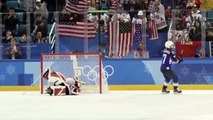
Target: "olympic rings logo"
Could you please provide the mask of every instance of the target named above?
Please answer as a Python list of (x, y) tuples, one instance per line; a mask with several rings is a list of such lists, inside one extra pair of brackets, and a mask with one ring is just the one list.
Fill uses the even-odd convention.
[[(82, 74), (87, 77), (90, 81), (94, 81), (98, 79), (99, 79), (99, 77), (100, 69), (98, 65), (94, 66), (94, 67), (87, 65), (85, 66), (84, 66), (82, 70)], [(108, 78), (114, 74), (114, 68), (110, 65), (106, 65), (102, 70), (102, 78), (107, 80)]]

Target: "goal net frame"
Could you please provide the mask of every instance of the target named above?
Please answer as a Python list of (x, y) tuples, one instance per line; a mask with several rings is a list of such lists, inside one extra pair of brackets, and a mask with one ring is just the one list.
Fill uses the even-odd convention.
[[(44, 66), (44, 57), (47, 56), (86, 56), (84, 57), (89, 56), (94, 56), (98, 57), (98, 60), (99, 64), (98, 62), (99, 68), (98, 67), (99, 71), (99, 75), (97, 79), (98, 79), (99, 83), (98, 88), (99, 86), (98, 90), (99, 88), (99, 93), (102, 94), (103, 92), (103, 81), (104, 77), (103, 79), (104, 76), (102, 72), (103, 72), (103, 70), (102, 55), (99, 53), (43, 53), (45, 54), (41, 54), (40, 61), (40, 90), (41, 94), (44, 94), (45, 85), (44, 84), (44, 78), (42, 77), (45, 71), (44, 69), (46, 69), (42, 66)], [(76, 72), (79, 72), (79, 68), (78, 71)]]

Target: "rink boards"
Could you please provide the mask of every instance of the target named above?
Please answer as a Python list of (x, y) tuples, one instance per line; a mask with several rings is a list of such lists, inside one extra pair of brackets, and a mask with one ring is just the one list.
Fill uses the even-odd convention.
[[(162, 85), (109, 85), (109, 90), (160, 90), (162, 89)], [(38, 91), (40, 90), (39, 86), (0, 86), (0, 91), (29, 91), (27, 90), (32, 91)], [(185, 90), (213, 90), (213, 85), (187, 85), (183, 84), (185, 85), (180, 85), (180, 89)], [(169, 89), (172, 90), (172, 86), (170, 84)]]
[[(127, 59), (123, 60), (121, 59), (117, 60), (103, 59), (103, 70), (111, 90), (156, 90), (161, 89), (161, 85), (164, 79), (160, 71), (160, 63), (161, 63), (160, 59)], [(37, 60), (33, 60), (28, 61), (24, 60), (17, 60), (11, 61), (5, 60), (1, 60), (0, 65), (1, 66), (0, 71), (0, 90), (4, 90), (8, 91), (13, 90), (23, 90), (28, 89), (31, 84), (35, 81), (35, 86), (31, 87), (30, 86), (30, 90), (39, 90), (39, 86), (40, 62)], [(213, 63), (212, 59), (184, 59), (184, 62), (180, 64), (174, 64), (173, 67), (174, 70), (177, 74), (180, 81), (181, 87), (183, 89), (196, 90), (213, 89)]]

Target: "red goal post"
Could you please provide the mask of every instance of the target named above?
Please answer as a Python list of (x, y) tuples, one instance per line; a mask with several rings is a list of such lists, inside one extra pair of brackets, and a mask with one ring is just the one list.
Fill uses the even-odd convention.
[[(41, 75), (42, 76), (46, 69), (51, 69), (50, 70), (55, 72), (59, 72), (65, 76), (65, 78), (71, 77), (72, 78), (76, 76), (80, 78), (80, 80), (86, 83), (87, 84), (83, 85), (81, 89), (82, 93), (104, 93), (108, 92), (108, 84), (103, 72), (103, 68), (102, 57), (100, 53), (58, 53), (56, 54), (41, 54), (41, 60), (40, 58), (41, 66)], [(48, 86), (51, 86), (51, 83), (50, 83), (42, 77), (41, 77), (40, 82), (40, 88), (41, 94), (43, 94)]]

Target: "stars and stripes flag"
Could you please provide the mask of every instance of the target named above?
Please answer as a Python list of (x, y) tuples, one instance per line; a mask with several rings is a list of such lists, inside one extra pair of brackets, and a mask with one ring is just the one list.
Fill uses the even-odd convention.
[(150, 39), (153, 40), (158, 39), (158, 34), (157, 27), (155, 19), (155, 10), (154, 1), (150, 1), (149, 8), (151, 19), (149, 23), (150, 31)]
[(135, 37), (137, 41), (137, 43), (142, 40), (144, 39), (142, 37), (141, 24), (135, 24)]
[(66, 11), (73, 13), (75, 13), (79, 14), (87, 10), (88, 10), (89, 6), (90, 0), (67, 0), (66, 3), (65, 7)]
[(127, 23), (116, 21), (118, 22), (109, 22), (109, 35), (108, 39), (109, 43), (109, 56), (118, 57), (120, 57), (127, 56), (130, 51), (133, 44), (133, 34), (135, 31), (135, 27), (132, 27), (132, 23), (130, 22), (125, 22)]
[(111, 4), (109, 8), (109, 11), (114, 12), (118, 9), (119, 5), (119, 0), (111, 0)]
[[(66, 11), (73, 13), (82, 14), (82, 12), (86, 11), (87, 10), (88, 10), (90, 2), (92, 1), (90, 0), (66, 0), (66, 4), (65, 7)], [(111, 5), (109, 7), (109, 11), (116, 11), (119, 5), (119, 0), (111, 0)], [(96, 0), (96, 4), (99, 4), (99, 0)]]
[(59, 36), (64, 36), (78, 38), (83, 39), (87, 38), (88, 39), (94, 39), (96, 34), (94, 27), (94, 23), (88, 22), (89, 23), (83, 22), (78, 22), (75, 24), (65, 22), (63, 23), (59, 23), (58, 28), (58, 32)]
[(151, 19), (150, 22), (150, 38), (151, 40), (155, 40), (158, 39), (158, 34), (157, 27), (156, 23), (154, 19)]

